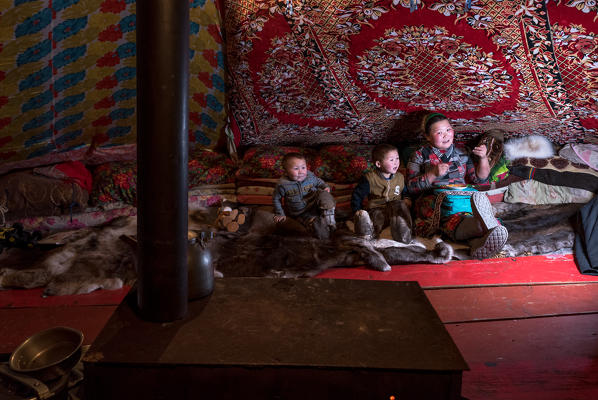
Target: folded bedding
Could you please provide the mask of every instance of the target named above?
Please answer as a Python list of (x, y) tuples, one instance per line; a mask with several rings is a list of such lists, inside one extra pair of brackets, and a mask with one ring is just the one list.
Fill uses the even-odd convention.
[(523, 180), (509, 185), (504, 195), (504, 201), (508, 203), (522, 203), (538, 205), (547, 204), (584, 203), (589, 202), (594, 196), (593, 192), (583, 189), (565, 186), (551, 185), (534, 180)]
[(556, 156), (547, 159), (529, 158), (523, 158), (513, 161), (509, 168), (511, 174), (527, 179), (532, 179), (549, 185), (564, 186), (582, 189), (593, 192), (598, 191), (598, 171), (591, 168), (586, 164), (576, 163), (569, 160), (563, 157)]
[(76, 182), (37, 174), (30, 170), (10, 173), (0, 177), (0, 221), (17, 218), (50, 215), (61, 215), (81, 211), (88, 205), (89, 192)]

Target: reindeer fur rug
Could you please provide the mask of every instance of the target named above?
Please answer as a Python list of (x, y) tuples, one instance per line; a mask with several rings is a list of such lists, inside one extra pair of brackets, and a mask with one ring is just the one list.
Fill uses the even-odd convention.
[(130, 245), (118, 237), (122, 235), (136, 235), (136, 217), (120, 217), (101, 227), (88, 227), (74, 231), (63, 239), (59, 239), (64, 245), (52, 250), (11, 248), (4, 251), (0, 256), (0, 288), (28, 288), (45, 287), (44, 295), (64, 295), (88, 293), (98, 289), (115, 290), (134, 283), (136, 278), (135, 267), (135, 253)]
[(428, 247), (422, 242), (415, 240), (408, 244), (403, 244), (389, 239), (365, 240), (354, 236), (350, 230), (343, 228), (339, 229), (330, 240), (321, 240), (310, 237), (298, 229), (293, 232), (278, 230), (271, 222), (273, 214), (258, 210), (253, 218), (252, 227), (248, 233), (218, 235), (212, 246), (217, 270), (225, 276), (261, 276), (293, 278), (298, 277), (312, 277), (325, 270), (332, 267), (366, 265), (377, 271), (389, 271), (392, 265), (424, 263), (444, 264), (450, 261), (454, 255), (452, 247), (438, 238), (433, 239)]
[[(298, 230), (290, 233), (278, 231), (272, 223), (272, 214), (258, 209), (250, 217), (245, 229), (235, 233), (219, 232), (209, 244), (218, 276), (312, 277), (330, 267), (367, 265), (376, 270), (389, 270), (391, 265), (426, 263), (445, 264), (455, 256), (451, 245), (438, 239), (425, 242), (416, 240), (407, 245), (384, 239), (369, 241), (356, 238), (350, 231), (340, 228), (331, 240), (317, 240)], [(44, 295), (63, 295), (87, 293), (97, 289), (117, 289), (135, 282), (135, 251), (132, 246), (121, 239), (121, 235), (136, 235), (136, 217), (122, 217), (102, 226), (79, 229), (62, 239), (63, 246), (50, 250), (9, 248), (0, 255), (0, 289), (45, 287)], [(570, 218), (583, 205), (539, 206), (499, 203), (497, 213), (510, 233), (508, 242), (500, 255), (505, 257), (572, 252), (574, 233)], [(189, 229), (202, 228), (201, 223), (191, 219)]]
[(509, 236), (506, 244), (497, 257), (514, 257), (532, 255), (561, 254), (572, 254), (575, 237), (574, 217), (577, 212), (584, 204), (573, 203), (569, 204), (547, 205), (531, 205), (520, 203), (496, 203), (494, 206), (496, 215), (508, 230)]

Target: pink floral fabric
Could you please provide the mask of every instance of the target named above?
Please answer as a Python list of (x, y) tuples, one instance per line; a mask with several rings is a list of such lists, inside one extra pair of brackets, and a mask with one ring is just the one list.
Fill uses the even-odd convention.
[(91, 205), (96, 206), (117, 202), (136, 205), (137, 199), (136, 187), (137, 179), (137, 169), (136, 162), (123, 162), (121, 163), (108, 163), (97, 166), (93, 172), (93, 186), (90, 201)]
[(11, 221), (11, 224), (15, 222), (21, 223), (26, 230), (38, 230), (45, 234), (53, 232), (78, 229), (86, 227), (101, 225), (115, 218), (123, 216), (135, 216), (137, 211), (135, 207), (129, 206), (107, 210), (95, 210), (78, 213), (72, 215), (44, 216), (23, 218)]
[[(99, 206), (110, 203), (119, 202), (136, 205), (137, 201), (136, 185), (137, 181), (137, 166), (135, 161), (130, 162), (108, 163), (96, 166), (93, 175), (93, 186), (90, 203), (94, 206)], [(190, 189), (202, 185), (209, 185), (233, 183), (236, 164), (225, 154), (206, 149), (195, 149), (190, 152), (188, 164), (188, 183)]]
[(216, 184), (233, 183), (236, 166), (235, 162), (225, 154), (206, 149), (198, 149), (191, 150), (188, 165), (189, 169), (188, 176), (189, 189), (201, 185), (208, 184), (212, 185)]

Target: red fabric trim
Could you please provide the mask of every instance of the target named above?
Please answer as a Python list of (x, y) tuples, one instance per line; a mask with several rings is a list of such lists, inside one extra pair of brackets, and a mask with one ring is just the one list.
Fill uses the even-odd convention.
[(68, 178), (67, 180), (73, 182), (77, 184), (90, 193), (92, 189), (92, 176), (89, 170), (85, 166), (82, 162), (78, 161), (73, 161), (56, 165), (56, 169), (64, 173)]

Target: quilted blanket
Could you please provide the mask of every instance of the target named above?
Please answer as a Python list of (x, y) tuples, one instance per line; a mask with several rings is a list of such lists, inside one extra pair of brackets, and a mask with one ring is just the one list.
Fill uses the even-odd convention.
[[(86, 164), (135, 158), (137, 85), (136, 50), (136, 0), (16, 0), (0, 2), (0, 173), (19, 168), (30, 167), (70, 160), (85, 160)], [(215, 148), (226, 120), (223, 46), (220, 31), (220, 14), (215, 0), (189, 0), (189, 66), (189, 142), (193, 145)]]

